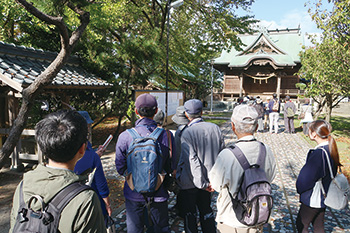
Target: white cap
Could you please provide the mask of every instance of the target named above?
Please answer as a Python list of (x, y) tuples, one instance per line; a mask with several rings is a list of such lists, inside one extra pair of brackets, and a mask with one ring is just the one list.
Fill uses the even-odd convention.
[(258, 114), (254, 107), (253, 107), (249, 105), (243, 104), (235, 107), (232, 114), (231, 119), (232, 122), (242, 123), (249, 124), (253, 124), (257, 121), (258, 115)]

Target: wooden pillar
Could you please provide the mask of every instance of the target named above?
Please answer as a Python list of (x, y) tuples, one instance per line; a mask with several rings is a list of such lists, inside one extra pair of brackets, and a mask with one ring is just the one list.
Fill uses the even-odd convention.
[(281, 88), (281, 77), (280, 74), (277, 78), (277, 86), (276, 90), (277, 98), (280, 99), (280, 96), (281, 92), (280, 94)]
[(240, 90), (239, 97), (242, 97), (243, 95), (243, 74), (240, 74), (239, 78), (240, 80)]

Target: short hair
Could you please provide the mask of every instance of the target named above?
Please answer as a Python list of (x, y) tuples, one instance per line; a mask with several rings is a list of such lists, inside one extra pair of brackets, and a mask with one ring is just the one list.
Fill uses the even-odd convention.
[(38, 122), (35, 128), (35, 138), (41, 150), (45, 156), (52, 160), (56, 162), (67, 162), (74, 158), (74, 157), (79, 150), (83, 143), (87, 142), (88, 130), (87, 123), (84, 117), (81, 116), (78, 112), (70, 110), (60, 110), (62, 111), (55, 112), (48, 115), (45, 118)]
[(137, 110), (140, 116), (143, 117), (153, 117), (156, 113), (157, 108), (155, 107), (139, 107), (141, 108), (137, 108)]
[(243, 122), (232, 121), (235, 126), (236, 132), (241, 133), (251, 134), (253, 135), (256, 129), (257, 124), (258, 124), (256, 120), (253, 124), (252, 124), (243, 123)]
[(200, 117), (203, 115), (201, 113), (195, 114), (190, 114), (186, 112), (187, 116), (191, 119), (195, 119)]

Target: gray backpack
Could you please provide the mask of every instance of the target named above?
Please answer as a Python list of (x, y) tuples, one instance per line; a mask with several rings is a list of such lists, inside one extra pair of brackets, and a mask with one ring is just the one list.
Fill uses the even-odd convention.
[[(61, 213), (65, 206), (77, 195), (83, 191), (91, 188), (78, 182), (70, 184), (57, 193), (55, 197), (47, 203), (44, 203), (43, 199), (38, 195), (33, 195), (29, 200), (28, 205), (24, 202), (23, 195), (23, 182), (21, 182), (19, 192), (19, 206), (18, 213), (15, 224), (13, 230), (14, 233), (28, 232), (53, 233), (58, 232), (58, 227)], [(31, 203), (37, 201), (41, 202), (42, 207), (40, 211), (35, 211), (31, 209)]]
[(244, 170), (243, 178), (238, 193), (234, 199), (227, 186), (232, 203), (233, 208), (237, 218), (243, 225), (252, 226), (261, 225), (268, 222), (272, 210), (273, 200), (271, 193), (271, 187), (269, 182), (266, 177), (266, 173), (263, 169), (265, 163), (266, 149), (263, 143), (260, 144), (259, 156), (256, 164), (250, 165), (242, 151), (236, 146), (229, 147), (237, 159)]

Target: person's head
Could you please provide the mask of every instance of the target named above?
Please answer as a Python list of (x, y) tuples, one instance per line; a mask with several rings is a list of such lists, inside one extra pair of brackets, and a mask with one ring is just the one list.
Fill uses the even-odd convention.
[(158, 126), (162, 126), (163, 124), (165, 114), (164, 113), (161, 109), (158, 109), (157, 113), (155, 114), (153, 119), (157, 124)]
[(185, 125), (189, 123), (189, 121), (185, 114), (185, 108), (184, 106), (180, 106), (178, 107), (177, 107), (175, 115), (172, 118), (173, 122), (174, 122), (178, 125)]
[(153, 118), (154, 116), (157, 112), (158, 106), (157, 101), (155, 97), (149, 94), (146, 93), (139, 96), (138, 96), (135, 102), (135, 108), (136, 114), (137, 114), (141, 117)]
[(93, 122), (94, 122), (91, 118), (88, 112), (86, 111), (78, 111), (79, 114), (85, 118), (83, 119), (85, 119), (88, 126), (88, 139), (91, 143), (92, 141), (92, 129), (91, 127)]
[(285, 101), (290, 101), (290, 96), (287, 95), (285, 99)]
[(273, 99), (276, 99), (277, 98), (277, 94), (275, 92), (273, 95)]
[(55, 112), (48, 115), (45, 118), (38, 122), (35, 128), (35, 138), (43, 154), (53, 161), (63, 163), (65, 163), (73, 159), (80, 149), (87, 141), (88, 129), (86, 120), (79, 113), (75, 111), (67, 110), (60, 110), (62, 111)]
[(234, 108), (231, 118), (231, 120), (232, 128), (234, 132), (238, 137), (243, 136), (249, 135), (253, 135), (257, 128), (257, 124), (258, 114), (256, 110), (253, 106), (247, 105), (239, 105)]
[(329, 148), (331, 156), (334, 161), (336, 166), (342, 166), (339, 160), (339, 156), (337, 146), (335, 141), (331, 135), (332, 127), (330, 123), (324, 120), (317, 120), (312, 122), (308, 124), (309, 130), (309, 135), (310, 139), (316, 141), (319, 145), (319, 143), (324, 141), (328, 141), (329, 145)]
[(200, 117), (201, 117), (202, 113), (203, 105), (201, 101), (197, 99), (191, 99), (187, 101), (186, 101), (184, 105), (186, 115), (190, 120), (193, 119)]

